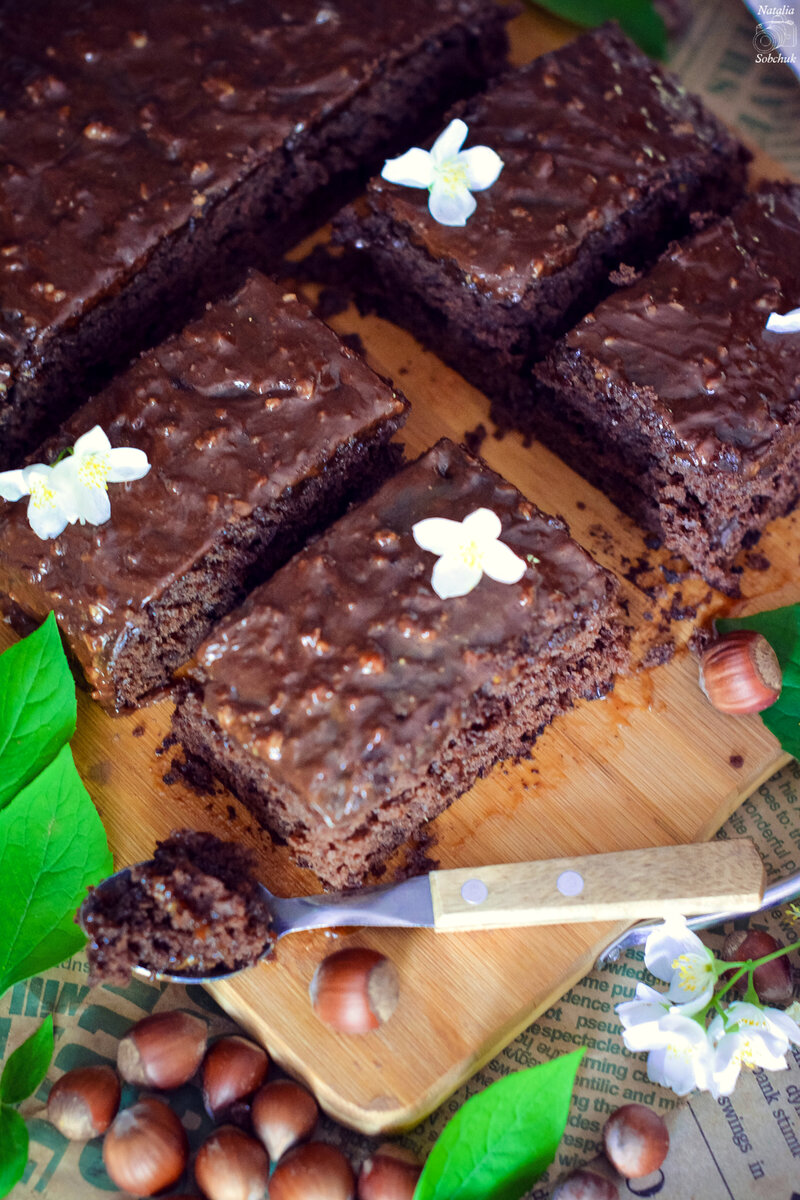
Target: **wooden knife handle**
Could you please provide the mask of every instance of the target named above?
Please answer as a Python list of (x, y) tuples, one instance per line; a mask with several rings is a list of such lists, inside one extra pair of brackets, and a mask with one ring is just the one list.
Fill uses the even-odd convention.
[(429, 875), (436, 930), (468, 930), (627, 919), (663, 918), (671, 914), (694, 915), (721, 910), (745, 910), (759, 907), (766, 877), (759, 854), (750, 838), (737, 840), (662, 847), (535, 862), (515, 863), (485, 867), (434, 871)]

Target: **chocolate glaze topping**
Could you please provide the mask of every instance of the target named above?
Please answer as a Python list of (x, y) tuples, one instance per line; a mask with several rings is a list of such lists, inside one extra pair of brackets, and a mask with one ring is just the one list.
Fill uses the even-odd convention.
[(43, 616), (53, 608), (90, 681), (103, 690), (102, 662), (126, 630), (134, 627), (143, 609), (206, 553), (225, 527), (277, 499), (286, 489), (321, 470), (340, 445), (404, 411), (405, 403), (294, 296), (286, 296), (262, 275), (253, 275), (236, 296), (210, 307), (202, 318), (138, 360), (128, 371), (78, 411), (44, 450), (46, 462), (96, 424), (100, 424), (114, 445), (144, 449), (152, 468), (147, 476), (128, 484), (110, 484), (111, 518), (104, 526), (72, 525), (54, 541), (41, 541), (28, 526), (25, 501), (0, 504), (0, 590), (27, 613)]
[(668, 454), (728, 471), (744, 470), (774, 439), (783, 424), (795, 417), (800, 396), (800, 335), (778, 335), (764, 330), (769, 313), (790, 308), (775, 278), (767, 277), (748, 253), (733, 221), (727, 218), (683, 245), (674, 245), (648, 275), (604, 301), (564, 339), (569, 350), (591, 362), (599, 391), (624, 386), (627, 400), (641, 410), (642, 423), (653, 429)]
[(485, 144), (498, 152), (505, 165), (496, 184), (476, 196), (478, 208), (462, 229), (438, 224), (427, 211), (427, 192), (374, 179), (368, 188), (371, 205), (384, 211), (436, 260), (448, 261), (461, 280), (504, 301), (518, 302), (537, 279), (569, 265), (588, 235), (606, 228), (679, 168), (705, 159), (726, 136), (717, 121), (668, 74), (662, 71), (613, 26), (589, 33), (504, 78), (483, 96), (470, 102), (462, 115), (470, 128), (465, 147)]
[(769, 182), (762, 183), (757, 193), (748, 199), (735, 211), (734, 218), (744, 243), (765, 273), (778, 279), (785, 296), (788, 308), (800, 307), (800, 184)]
[[(615, 588), (611, 578), (570, 537), (562, 521), (543, 514), (512, 486), (445, 439), (383, 486), (373, 499), (355, 509), (252, 594), (238, 613), (225, 620), (200, 650), (191, 672), (202, 683), (204, 712), (250, 753), (263, 759), (273, 778), (290, 787), (331, 827), (411, 787), (463, 725), (463, 712), (477, 689), (491, 690), (498, 655), (534, 657), (567, 640), (584, 621), (596, 620)], [(430, 586), (435, 557), (416, 545), (410, 530), (415, 522), (434, 515), (460, 520), (479, 507), (491, 508), (502, 520), (501, 539), (522, 557), (535, 556), (519, 583), (505, 586), (484, 576), (471, 594), (442, 601)]]
[(391, 16), (374, 0), (207, 0), (151, 0), (97, 4), (87, 0), (0, 0), (0, 287), (0, 396), (41, 332), (73, 320), (134, 273), (164, 236), (207, 215), (215, 201), (284, 142), (291, 152), (293, 134), (345, 105), (381, 64), (399, 59), (452, 22), (454, 13), (475, 11), (475, 0), (407, 0), (391, 6)]

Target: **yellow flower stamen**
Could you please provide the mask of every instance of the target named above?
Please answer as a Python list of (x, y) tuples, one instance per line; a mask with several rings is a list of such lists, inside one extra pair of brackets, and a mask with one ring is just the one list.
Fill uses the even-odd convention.
[(30, 501), (34, 508), (38, 510), (42, 510), (56, 507), (56, 494), (54, 489), (41, 479), (34, 479), (31, 484), (30, 493)]
[(439, 181), (453, 194), (460, 192), (468, 187), (466, 166), (457, 162), (448, 162), (440, 168), (438, 175)]
[(679, 972), (679, 985), (681, 989), (693, 991), (701, 989), (703, 983), (703, 978), (712, 974), (711, 964), (707, 961), (698, 963), (698, 955), (683, 954), (672, 961), (672, 969)]
[(81, 458), (77, 468), (80, 481), (83, 486), (99, 488), (107, 491), (107, 481), (110, 470), (110, 466), (107, 455), (93, 453)]

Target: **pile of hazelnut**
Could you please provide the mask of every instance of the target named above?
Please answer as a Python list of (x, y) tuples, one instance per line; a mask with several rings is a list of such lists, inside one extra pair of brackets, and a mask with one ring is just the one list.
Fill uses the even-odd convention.
[[(47, 1118), (65, 1137), (78, 1141), (104, 1135), (103, 1160), (110, 1179), (122, 1190), (136, 1197), (149, 1197), (176, 1185), (188, 1166), (189, 1148), (184, 1126), (166, 1102), (158, 1096), (145, 1095), (119, 1112), (122, 1080), (142, 1088), (165, 1092), (181, 1087), (197, 1075), (206, 1109), (212, 1120), (225, 1122), (213, 1131), (196, 1153), (193, 1166), (196, 1187), (207, 1200), (262, 1200), (267, 1191), (272, 1200), (411, 1200), (422, 1167), (400, 1147), (386, 1144), (361, 1166), (357, 1179), (348, 1158), (335, 1146), (311, 1139), (319, 1114), (315, 1099), (303, 1086), (287, 1078), (267, 1080), (268, 1056), (260, 1046), (241, 1036), (224, 1036), (208, 1047), (206, 1022), (196, 1016), (175, 1010), (143, 1018), (118, 1044), (117, 1071), (107, 1065), (86, 1066), (69, 1071), (54, 1084), (47, 1102)], [(184, 1194), (170, 1200), (200, 1200)]]

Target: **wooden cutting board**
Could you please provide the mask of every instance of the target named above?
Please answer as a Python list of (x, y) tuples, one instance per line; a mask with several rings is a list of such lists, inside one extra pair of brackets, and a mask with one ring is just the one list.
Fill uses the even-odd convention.
[[(757, 717), (730, 719), (712, 709), (697, 687), (697, 668), (685, 645), (695, 621), (729, 608), (731, 603), (693, 578), (676, 578), (669, 555), (648, 549), (635, 524), (540, 445), (525, 446), (517, 437), (493, 438), (485, 399), (402, 332), (376, 319), (359, 320), (351, 310), (332, 321), (337, 330), (360, 333), (372, 364), (395, 380), (412, 401), (413, 413), (403, 436), (413, 456), (445, 434), (459, 441), (482, 423), (489, 432), (480, 449), (487, 461), (544, 509), (565, 515), (576, 538), (623, 579), (639, 669), (604, 700), (581, 704), (543, 733), (529, 762), (502, 765), (432, 824), (430, 855), (445, 867), (499, 863), (704, 840), (712, 835), (744, 798), (787, 759)], [(448, 935), (408, 930), (301, 934), (282, 940), (275, 960), (211, 989), (221, 1005), (268, 1048), (279, 1064), (308, 1083), (330, 1115), (366, 1133), (397, 1131), (421, 1119), (583, 975), (619, 927), (603, 924)], [(171, 766), (180, 747), (162, 749), (172, 710), (168, 701), (114, 720), (81, 694), (74, 750), (79, 769), (105, 823), (118, 866), (150, 857), (155, 841), (181, 825), (207, 830), (255, 847), (264, 883), (280, 895), (319, 891), (315, 877), (299, 869), (256, 828), (247, 811), (220, 786), (213, 795), (194, 792)], [(377, 946), (395, 961), (402, 981), (399, 1008), (383, 1029), (363, 1037), (335, 1035), (319, 1023), (309, 1006), (308, 985), (321, 957), (346, 943)], [(743, 564), (742, 593), (750, 599), (780, 592), (777, 604), (800, 599), (798, 514), (776, 522)], [(514, 57), (519, 63), (565, 40), (565, 28), (528, 12), (514, 23)], [(660, 660), (673, 638), (678, 652), (665, 666), (647, 666)], [(12, 642), (10, 631), (0, 626), (0, 649)], [(762, 174), (780, 173), (762, 160)]]

